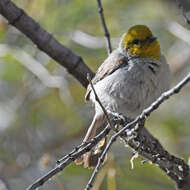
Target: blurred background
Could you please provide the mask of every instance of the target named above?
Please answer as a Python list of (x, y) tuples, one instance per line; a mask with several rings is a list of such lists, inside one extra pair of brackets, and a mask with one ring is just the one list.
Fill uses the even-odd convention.
[[(0, 16), (0, 190), (20, 190), (24, 189), (35, 180), (54, 167), (57, 160), (69, 152), (74, 147), (80, 143), (92, 119), (94, 109), (88, 104), (84, 103), (85, 89), (62, 67), (45, 54), (37, 49), (35, 45), (21, 33), (13, 27), (8, 25), (4, 18)], [(147, 24), (159, 40), (162, 50), (166, 56), (172, 72), (172, 86), (181, 80), (190, 70), (190, 26), (185, 23), (181, 11), (173, 0), (118, 0), (102, 0), (107, 25), (111, 35), (113, 47), (117, 47), (120, 37), (131, 26), (137, 24)], [(27, 14), (37, 21), (60, 42), (82, 57), (88, 66), (95, 71), (107, 56), (107, 54), (103, 32), (97, 9), (97, 0), (90, 1), (76, 0), (13, 0), (15, 4), (25, 10)], [(109, 153), (108, 160), (99, 173), (92, 190), (121, 190), (125, 189), (130, 190), (138, 189), (145, 190), (173, 190), (174, 186), (170, 179), (157, 167), (148, 163), (141, 165), (142, 157), (134, 160), (134, 169), (131, 171), (130, 160), (133, 152), (118, 140)], [(188, 84), (179, 94), (172, 97), (148, 118), (147, 127), (169, 152), (184, 158), (189, 163), (190, 147), (190, 85)], [(39, 189), (58, 190), (84, 189), (92, 171), (72, 164)], [(190, 1), (181, 1), (186, 15), (190, 16)]]

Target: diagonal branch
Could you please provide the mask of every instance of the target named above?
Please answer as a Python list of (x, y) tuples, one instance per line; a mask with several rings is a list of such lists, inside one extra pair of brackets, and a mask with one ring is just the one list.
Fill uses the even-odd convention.
[(102, 21), (102, 26), (104, 30), (104, 34), (106, 39), (107, 47), (108, 54), (110, 54), (112, 51), (111, 43), (109, 31), (108, 31), (104, 17), (102, 3), (101, 5), (101, 0), (97, 0), (98, 6), (98, 11), (100, 15), (101, 23)]
[(104, 137), (108, 134), (111, 129), (110, 126), (107, 126), (102, 132), (90, 141), (88, 142), (86, 146), (82, 145), (85, 146), (77, 152), (76, 148), (72, 151), (66, 156), (61, 160), (61, 164), (60, 161), (59, 161), (57, 166), (46, 174), (40, 178), (38, 179), (25, 190), (34, 190), (38, 188), (43, 185), (43, 184), (54, 176), (58, 173), (60, 172), (67, 166), (72, 162), (90, 150)]
[(93, 78), (93, 73), (84, 63), (81, 57), (75, 54), (70, 50), (66, 47), (60, 44), (51, 34), (46, 31), (35, 21), (30, 17), (21, 9), (17, 7), (14, 3), (9, 0), (0, 0), (0, 14), (1, 14), (8, 20), (9, 24), (13, 25), (14, 26), (29, 38), (38, 48), (44, 52), (61, 65), (66, 68), (69, 73), (71, 74), (86, 88), (88, 84), (88, 82), (86, 78), (88, 72)]
[[(133, 138), (136, 142), (134, 143), (130, 137), (129, 145), (142, 155), (158, 165), (169, 177), (175, 181), (178, 187), (183, 189), (185, 190), (186, 186), (189, 187), (189, 168), (187, 164), (181, 159), (169, 154), (167, 151), (166, 152), (157, 140), (153, 138), (155, 137), (149, 138), (152, 141), (148, 142), (155, 145), (151, 147), (147, 144), (148, 148), (144, 145), (146, 145), (145, 140), (143, 144), (142, 141), (143, 138), (139, 136), (141, 132), (136, 136), (138, 137)], [(90, 179), (85, 189), (86, 190), (90, 190), (94, 182), (96, 176), (104, 159), (106, 154), (112, 145), (117, 139), (120, 136), (126, 135), (127, 140), (129, 136), (131, 136), (135, 132), (141, 131), (141, 129), (137, 124), (145, 119), (165, 101), (171, 96), (179, 92), (183, 87), (185, 85), (190, 81), (190, 72), (183, 80), (174, 87), (168, 91), (163, 93), (161, 96), (146, 109), (133, 121), (129, 123), (122, 129), (111, 137), (111, 138), (105, 149), (101, 155)], [(159, 151), (155, 151), (155, 146), (159, 147)], [(144, 127), (145, 132), (144, 137), (148, 136), (147, 135)], [(132, 130), (127, 130), (130, 129)]]

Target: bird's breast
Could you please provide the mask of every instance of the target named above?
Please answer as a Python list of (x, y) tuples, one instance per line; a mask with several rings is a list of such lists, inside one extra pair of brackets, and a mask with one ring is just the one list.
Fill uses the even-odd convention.
[[(143, 109), (149, 106), (166, 88), (163, 83), (163, 75), (167, 75), (167, 71), (166, 73), (161, 72), (162, 70), (158, 70), (158, 73), (154, 74), (150, 71), (147, 66), (140, 64), (130, 64), (129, 66), (123, 67), (117, 70), (97, 83), (94, 87), (99, 98), (104, 107), (108, 110), (120, 113), (130, 118), (134, 118), (141, 113)], [(96, 111), (102, 111), (99, 105), (96, 101), (92, 91), (90, 95), (90, 99), (95, 105)]]

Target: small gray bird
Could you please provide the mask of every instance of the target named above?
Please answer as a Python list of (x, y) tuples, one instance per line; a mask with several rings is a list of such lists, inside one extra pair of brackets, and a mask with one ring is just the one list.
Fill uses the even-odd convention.
[[(112, 52), (99, 68), (96, 73), (95, 77), (92, 79), (92, 83), (101, 102), (106, 110), (121, 114), (130, 119), (134, 119), (146, 108), (162, 94), (165, 91), (169, 88), (170, 78), (170, 74), (169, 67), (164, 56), (160, 53), (160, 47), (158, 41), (147, 26), (143, 25), (137, 25), (130, 28), (122, 37), (118, 48)], [(95, 114), (92, 122), (87, 132), (83, 142), (87, 142), (97, 135), (97, 130), (105, 127), (107, 123), (102, 109), (96, 99), (94, 93), (89, 85), (84, 99), (93, 103), (95, 107)], [(84, 164), (84, 167), (92, 168), (96, 166), (98, 159), (97, 154), (92, 150), (75, 161), (76, 164)], [(98, 147), (105, 147), (106, 142), (105, 138)]]

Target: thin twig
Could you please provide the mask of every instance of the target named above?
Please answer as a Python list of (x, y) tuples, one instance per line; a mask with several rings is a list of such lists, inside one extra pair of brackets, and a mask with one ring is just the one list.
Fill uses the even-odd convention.
[(53, 169), (43, 176), (35, 181), (34, 183), (29, 186), (26, 190), (34, 190), (41, 186), (47, 181), (53, 177), (55, 175), (60, 172), (67, 166), (72, 162), (90, 150), (104, 137), (108, 134), (111, 129), (109, 125), (106, 128), (95, 137), (84, 147), (77, 152), (76, 152), (71, 155), (72, 154), (68, 154), (67, 159), (63, 162), (59, 164)]
[(62, 157), (61, 159), (57, 160), (57, 164), (59, 164), (66, 160), (67, 158), (71, 157), (74, 153), (78, 152), (78, 150), (82, 147), (84, 147), (91, 143), (92, 143), (93, 140), (91, 138), (91, 140), (87, 142), (83, 142), (79, 145), (74, 148), (70, 153)]
[(86, 186), (85, 190), (90, 190), (94, 182), (95, 178), (104, 159), (106, 154), (110, 148), (113, 143), (115, 142), (118, 137), (119, 136), (123, 134), (129, 127), (133, 126), (139, 122), (141, 120), (147, 118), (150, 114), (152, 112), (157, 109), (160, 105), (160, 104), (166, 100), (171, 96), (174, 94), (179, 93), (179, 92), (185, 84), (186, 85), (190, 80), (190, 72), (185, 78), (174, 87), (171, 89), (165, 92), (154, 102), (137, 117), (136, 118), (136, 119), (129, 123), (122, 129), (117, 133), (112, 136), (110, 140), (100, 157), (97, 164), (89, 181), (87, 185)]
[(100, 15), (100, 17), (104, 31), (104, 34), (106, 39), (107, 45), (107, 49), (109, 55), (112, 51), (111, 43), (109, 31), (108, 31), (104, 17), (102, 3), (101, 5), (101, 0), (97, 0), (98, 7), (98, 11)]
[(108, 114), (106, 110), (102, 104), (95, 90), (91, 80), (90, 77), (89, 73), (88, 75), (87, 73), (87, 78), (91, 87), (93, 92), (95, 96), (96, 101), (97, 101), (102, 109), (102, 111), (103, 111), (107, 121), (111, 128), (113, 129), (115, 127), (111, 124), (113, 123), (111, 122)]

